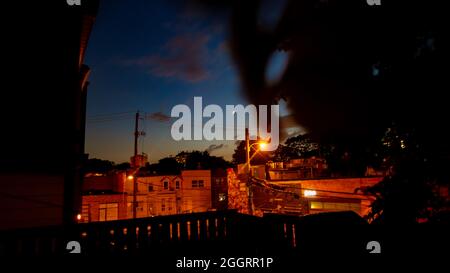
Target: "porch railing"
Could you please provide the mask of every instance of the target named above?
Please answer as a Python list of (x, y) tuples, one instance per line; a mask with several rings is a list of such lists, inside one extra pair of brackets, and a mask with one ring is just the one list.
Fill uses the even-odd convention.
[[(357, 215), (350, 212), (342, 214), (336, 218), (334, 213), (332, 217), (314, 216), (299, 217), (282, 215), (273, 215), (262, 218), (238, 213), (234, 211), (218, 211), (212, 212), (173, 215), (134, 219), (80, 224), (69, 227), (51, 227), (4, 231), (0, 232), (0, 255), (64, 255), (70, 252), (67, 248), (68, 242), (75, 241), (79, 243), (82, 254), (90, 255), (107, 254), (137, 254), (169, 252), (189, 250), (190, 253), (206, 253), (213, 254), (221, 251), (226, 252), (233, 248), (233, 253), (253, 253), (257, 254), (273, 252), (299, 252), (313, 248), (316, 243), (325, 240), (330, 240), (350, 235), (351, 228), (363, 223)], [(329, 232), (318, 231), (317, 226), (322, 230), (330, 229)]]

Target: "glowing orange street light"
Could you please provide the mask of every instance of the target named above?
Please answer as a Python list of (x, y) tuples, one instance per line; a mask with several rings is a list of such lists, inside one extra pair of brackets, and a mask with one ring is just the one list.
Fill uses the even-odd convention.
[(79, 221), (82, 219), (82, 215), (81, 214), (77, 214), (76, 219), (77, 217), (78, 222)]
[(134, 176), (132, 175), (130, 175), (126, 178), (129, 180), (133, 180), (134, 178)]
[[(248, 168), (248, 169), (250, 173), (251, 167), (250, 162), (252, 158), (256, 155), (258, 150), (262, 150), (267, 146), (267, 142), (263, 141), (259, 141), (254, 143), (250, 145), (248, 140), (246, 140), (246, 149), (247, 151), (246, 164)], [(254, 145), (258, 145), (258, 149), (259, 148), (251, 157), (250, 154), (250, 150)]]
[(254, 143), (250, 145), (249, 144), (249, 148), (253, 147), (254, 145), (258, 145), (259, 150), (260, 150), (264, 149), (267, 145), (268, 143), (264, 141), (259, 141)]
[(262, 142), (260, 142), (259, 145), (260, 150), (264, 150), (266, 148), (267, 144), (268, 143)]

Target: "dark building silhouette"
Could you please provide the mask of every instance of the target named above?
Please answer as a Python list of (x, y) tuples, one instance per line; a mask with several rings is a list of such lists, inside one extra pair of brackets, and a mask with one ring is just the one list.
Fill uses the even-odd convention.
[(2, 123), (6, 132), (2, 135), (0, 159), (0, 215), (1, 221), (0, 228), (10, 228), (73, 223), (79, 211), (81, 199), (82, 164), (86, 157), (84, 150), (86, 99), (88, 83), (89, 67), (83, 64), (89, 36), (92, 28), (99, 4), (98, 0), (82, 1), (80, 6), (69, 6), (66, 1), (36, 1), (13, 3), (7, 3), (5, 11), (14, 15), (1, 25), (7, 26), (3, 35), (6, 47), (4, 52), (7, 70), (5, 77), (9, 83), (6, 91), (1, 93), (1, 100), (5, 105), (2, 109)]

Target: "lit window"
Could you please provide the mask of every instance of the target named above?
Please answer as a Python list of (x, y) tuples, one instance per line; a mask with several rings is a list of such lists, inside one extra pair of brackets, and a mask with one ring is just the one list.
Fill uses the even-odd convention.
[(224, 193), (219, 193), (219, 202), (225, 201), (226, 199), (226, 194)]
[(336, 209), (341, 210), (349, 210), (350, 208), (350, 204), (346, 203), (336, 203)]
[(311, 202), (310, 204), (310, 208), (313, 209), (323, 209), (323, 203), (321, 202)]
[(401, 139), (400, 144), (401, 148), (404, 149), (406, 148), (406, 146), (403, 139), (402, 141)]
[(104, 221), (117, 220), (118, 218), (118, 204), (116, 203), (108, 203), (106, 204), (100, 204), (99, 207), (99, 221)]
[(90, 220), (89, 213), (90, 209), (89, 204), (84, 204), (83, 206), (82, 204), (81, 220), (83, 222), (89, 222)]
[(326, 202), (324, 204), (324, 208), (327, 209), (333, 210), (336, 209), (336, 203), (332, 203)]
[(198, 187), (204, 187), (204, 181), (203, 180), (199, 180), (198, 183)]
[(317, 194), (315, 190), (304, 190), (304, 195), (305, 197), (316, 196), (316, 194)]

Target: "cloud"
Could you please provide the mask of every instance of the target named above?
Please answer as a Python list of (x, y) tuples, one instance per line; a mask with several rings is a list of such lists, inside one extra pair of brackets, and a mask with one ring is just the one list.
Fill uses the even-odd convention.
[(209, 146), (205, 151), (209, 152), (207, 153), (212, 153), (213, 151), (221, 149), (226, 147), (228, 146), (223, 144), (217, 145), (213, 144)]
[(210, 74), (208, 70), (207, 65), (209, 60), (208, 55), (209, 51), (208, 47), (208, 43), (210, 39), (210, 35), (199, 33), (184, 33), (173, 37), (163, 46), (160, 53), (142, 57), (124, 62), (129, 65), (133, 65), (141, 67), (145, 69), (151, 74), (157, 77), (174, 78), (192, 83), (200, 82), (208, 78)]
[(296, 122), (294, 115), (290, 114), (285, 116), (280, 117), (280, 142), (283, 142), (288, 138), (302, 134), (308, 133), (307, 132), (307, 130), (301, 126)]
[(170, 121), (171, 117), (161, 112), (156, 112), (147, 116), (149, 119), (161, 122), (166, 122)]

